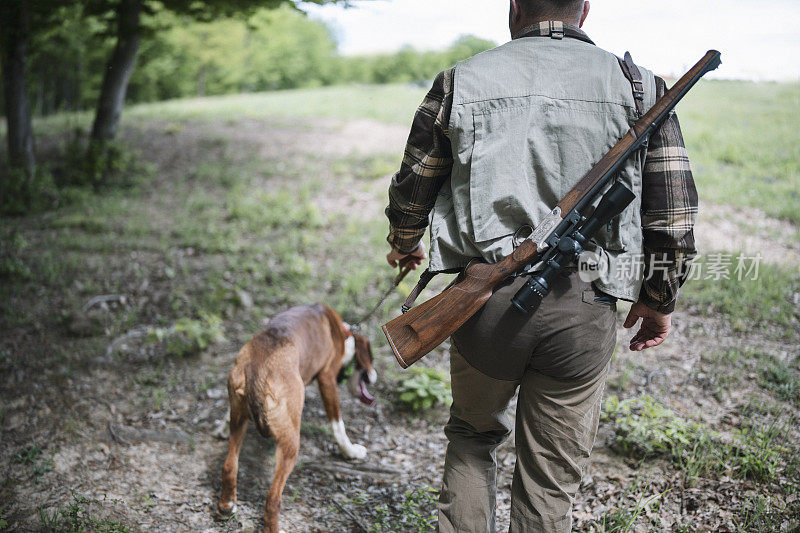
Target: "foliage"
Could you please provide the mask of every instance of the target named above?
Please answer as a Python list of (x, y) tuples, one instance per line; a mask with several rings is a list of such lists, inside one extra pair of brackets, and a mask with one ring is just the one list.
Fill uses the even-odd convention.
[(224, 337), (220, 320), (217, 316), (201, 313), (200, 319), (180, 318), (171, 328), (153, 328), (148, 331), (147, 342), (154, 342), (165, 343), (166, 354), (180, 357), (194, 354), (207, 348), (210, 344), (223, 341)]
[(118, 521), (94, 516), (91, 507), (103, 503), (97, 500), (91, 499), (73, 493), (73, 501), (65, 507), (49, 511), (40, 506), (39, 513), (42, 530), (48, 533), (81, 533), (85, 531), (92, 531), (100, 533), (126, 533), (130, 531), (129, 527)]
[(52, 459), (40, 460), (41, 456), (42, 450), (38, 445), (34, 445), (21, 450), (15, 454), (15, 460), (22, 465), (26, 466), (30, 466), (30, 476), (37, 485), (44, 474), (52, 470)]
[(641, 396), (620, 401), (614, 396), (610, 396), (605, 403), (601, 419), (612, 424), (616, 434), (614, 448), (621, 453), (641, 458), (665, 455), (683, 471), (686, 479), (690, 482), (698, 476), (726, 472), (733, 477), (762, 481), (775, 481), (780, 473), (790, 467), (787, 458), (792, 451), (784, 445), (792, 423), (780, 424), (774, 421), (766, 426), (752, 423), (735, 432), (732, 439), (725, 439), (709, 430), (705, 425), (687, 422), (651, 397)]
[(642, 492), (631, 506), (626, 493), (626, 499), (624, 504), (617, 508), (608, 510), (602, 517), (599, 524), (595, 524), (595, 530), (599, 533), (629, 533), (637, 520), (647, 508), (654, 504), (659, 504), (664, 493), (656, 494), (647, 498)]
[(400, 404), (415, 412), (427, 410), (439, 404), (447, 406), (452, 403), (452, 399), (449, 376), (435, 368), (421, 367), (413, 367), (408, 370), (410, 377), (403, 378), (398, 387), (398, 400)]
[(800, 406), (800, 376), (784, 363), (777, 362), (762, 369), (762, 377), (766, 388), (775, 392), (785, 401), (792, 402), (796, 405)]
[(438, 494), (438, 490), (430, 487), (426, 486), (411, 490), (406, 490), (405, 497), (402, 507), (402, 517), (401, 521), (402, 529), (408, 531), (415, 531), (422, 533), (435, 529), (437, 521), (436, 514), (436, 505)]
[(140, 177), (149, 173), (149, 166), (139, 161), (138, 153), (131, 150), (119, 141), (108, 141), (91, 143), (87, 149), (78, 131), (75, 136), (66, 144), (61, 160), (55, 169), (56, 181), (60, 188), (72, 186), (111, 187), (129, 187), (133, 185), (136, 177)]
[(0, 508), (0, 530), (7, 528), (8, 524), (6, 520), (3, 517), (3, 510), (4, 509)]
[(380, 533), (392, 531), (414, 531), (420, 533), (436, 530), (437, 514), (436, 505), (438, 498), (438, 491), (428, 485), (406, 490), (402, 497), (398, 497), (399, 503), (395, 502), (391, 505), (384, 503), (379, 504), (366, 492), (360, 492), (350, 499), (345, 500), (344, 504), (354, 504), (364, 508), (359, 514), (367, 514), (370, 521), (365, 529), (371, 533)]
[(725, 447), (725, 463), (729, 465), (736, 477), (751, 479), (758, 481), (770, 481), (776, 479), (780, 469), (784, 465), (784, 454), (788, 451), (780, 442), (787, 433), (787, 427), (780, 425), (773, 421), (770, 425), (755, 425), (741, 429), (735, 435), (734, 440)]
[(642, 458), (662, 454), (679, 459), (683, 453), (704, 430), (700, 425), (690, 423), (680, 417), (650, 396), (639, 396), (620, 401), (617, 397), (612, 395), (606, 399), (601, 417), (604, 422), (613, 422), (616, 434), (614, 446), (624, 454)]
[[(462, 36), (443, 51), (420, 51), (407, 47), (393, 54), (347, 57), (339, 55), (332, 30), (320, 21), (309, 18), (296, 8), (286, 3), (276, 9), (249, 9), (236, 16), (212, 16), (199, 12), (188, 12), (172, 0), (163, 6), (154, 3), (143, 18), (146, 37), (142, 42), (136, 67), (130, 81), (126, 98), (130, 102), (149, 102), (191, 96), (205, 96), (351, 83), (428, 82), (440, 71), (496, 44), (471, 36)], [(29, 60), (29, 81), (33, 113), (39, 115), (93, 108), (101, 86), (105, 63), (113, 47), (113, 19), (107, 9), (114, 4), (87, 6), (91, 1), (52, 6), (34, 33)], [(212, 10), (225, 6), (220, 2)]]
[(30, 465), (34, 464), (40, 455), (42, 450), (37, 444), (32, 446), (21, 450), (15, 454), (15, 458), (17, 462), (23, 465)]
[(57, 190), (51, 174), (45, 169), (40, 167), (36, 168), (32, 177), (28, 179), (23, 169), (10, 168), (5, 162), (0, 162), (0, 166), (6, 167), (0, 169), (0, 215), (24, 215), (30, 212), (41, 211), (53, 204), (57, 194)]
[(30, 245), (18, 231), (15, 229), (8, 232), (4, 232), (0, 237), (0, 279), (4, 280), (11, 279), (28, 280), (31, 276), (31, 270), (21, 257), (21, 252)]
[(107, 37), (110, 28), (108, 19), (87, 15), (84, 2), (64, 2), (59, 5), (51, 5), (34, 24), (28, 60), (28, 81), (33, 115), (47, 115), (59, 111), (86, 109), (94, 106), (96, 96), (99, 91), (105, 61), (113, 45)]

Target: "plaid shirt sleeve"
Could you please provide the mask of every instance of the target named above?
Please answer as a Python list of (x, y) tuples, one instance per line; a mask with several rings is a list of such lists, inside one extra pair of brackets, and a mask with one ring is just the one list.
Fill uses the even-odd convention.
[[(665, 313), (671, 313), (674, 309), (679, 289), (687, 278), (690, 265), (696, 254), (695, 241), (693, 229), (698, 213), (698, 197), (688, 157), (677, 116), (673, 113), (651, 137), (647, 150), (643, 171), (642, 210), (642, 223), (645, 276), (639, 299), (650, 308)], [(663, 79), (656, 77), (657, 98), (666, 93), (666, 85)]]
[(454, 70), (450, 69), (438, 75), (415, 115), (400, 170), (393, 176), (389, 191), (389, 205), (385, 211), (390, 223), (390, 232), (387, 239), (391, 246), (402, 253), (411, 252), (417, 247), (424, 234), (439, 190), (450, 174), (453, 162), (448, 129), (452, 105)]

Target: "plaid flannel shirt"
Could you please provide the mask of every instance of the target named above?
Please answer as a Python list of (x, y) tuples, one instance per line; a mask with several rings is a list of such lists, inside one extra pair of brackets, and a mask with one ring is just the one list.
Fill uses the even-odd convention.
[[(693, 229), (698, 210), (698, 197), (677, 116), (673, 114), (650, 138), (643, 170), (641, 213), (645, 272), (639, 299), (650, 308), (666, 313), (673, 312), (679, 289), (688, 276), (690, 264), (696, 253)], [(400, 170), (393, 176), (389, 191), (389, 205), (385, 211), (390, 223), (390, 232), (387, 239), (391, 246), (401, 252), (411, 252), (417, 247), (425, 232), (430, 214), (439, 191), (451, 172), (453, 161), (448, 129), (453, 98), (454, 68), (439, 74), (415, 115)], [(656, 76), (656, 96), (661, 97), (666, 91), (666, 83)]]

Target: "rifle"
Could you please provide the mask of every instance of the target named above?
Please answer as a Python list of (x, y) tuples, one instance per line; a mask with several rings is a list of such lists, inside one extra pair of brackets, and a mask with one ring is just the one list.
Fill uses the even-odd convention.
[(486, 303), (498, 285), (542, 262), (545, 269), (528, 281), (511, 300), (520, 311), (530, 312), (549, 291), (549, 285), (554, 275), (578, 257), (595, 232), (624, 210), (635, 199), (635, 194), (618, 181), (612, 185), (593, 212), (584, 217), (584, 213), (614, 177), (628, 157), (645, 144), (652, 133), (660, 127), (678, 103), (703, 75), (719, 66), (721, 53), (712, 49), (666, 92), (645, 115), (641, 117), (610, 151), (588, 171), (576, 185), (509, 256), (494, 264), (472, 263), (466, 267), (454, 284), (435, 297), (413, 308), (381, 327), (401, 367), (406, 368), (423, 357), (458, 329)]

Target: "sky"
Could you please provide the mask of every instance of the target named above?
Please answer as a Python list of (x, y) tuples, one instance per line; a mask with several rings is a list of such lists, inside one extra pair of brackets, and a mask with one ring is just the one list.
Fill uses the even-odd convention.
[[(665, 76), (679, 76), (712, 48), (722, 51), (723, 65), (712, 77), (763, 80), (800, 80), (800, 0), (594, 0), (584, 29), (599, 46), (618, 55), (629, 49), (637, 63)], [(419, 49), (442, 49), (463, 34), (471, 34), (501, 43), (509, 39), (507, 24), (508, 0), (353, 0), (349, 9), (336, 5), (307, 5), (303, 8), (313, 17), (324, 21), (332, 27), (340, 45), (340, 51), (347, 55), (392, 52), (407, 44)]]

